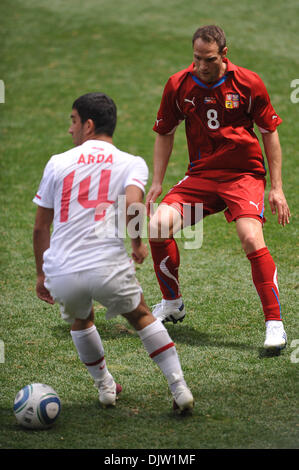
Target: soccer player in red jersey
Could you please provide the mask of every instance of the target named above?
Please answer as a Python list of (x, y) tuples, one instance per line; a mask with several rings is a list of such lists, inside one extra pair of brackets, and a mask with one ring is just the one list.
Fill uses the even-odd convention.
[[(281, 172), (282, 156), (277, 127), (282, 121), (273, 108), (264, 83), (256, 73), (235, 65), (228, 60), (225, 34), (220, 27), (210, 25), (199, 28), (193, 35), (193, 62), (189, 67), (171, 76), (166, 84), (154, 128), (157, 134), (154, 149), (154, 171), (152, 185), (146, 197), (147, 213), (151, 215), (151, 206), (162, 192), (162, 184), (173, 147), (175, 131), (180, 122), (184, 121), (189, 154), (189, 164), (185, 177), (169, 191), (152, 217), (149, 225), (150, 243), (155, 270), (163, 298), (152, 313), (162, 321), (182, 321), (186, 313), (180, 291), (178, 275), (180, 260), (178, 248), (173, 235), (189, 221), (184, 220), (184, 206), (189, 204), (193, 208), (199, 203), (203, 205), (203, 217), (223, 210), (228, 223), (234, 221), (241, 244), (251, 264), (253, 282), (260, 297), (266, 322), (265, 348), (284, 348), (287, 340), (282, 320), (277, 279), (277, 269), (263, 238), (264, 211), (265, 171), (263, 154), (254, 130), (255, 123), (262, 136), (263, 145), (269, 168), (271, 187), (269, 193), (269, 201), (272, 213), (278, 215), (278, 223), (284, 225), (289, 223), (290, 211), (283, 192)], [(192, 225), (198, 220), (191, 220)]]

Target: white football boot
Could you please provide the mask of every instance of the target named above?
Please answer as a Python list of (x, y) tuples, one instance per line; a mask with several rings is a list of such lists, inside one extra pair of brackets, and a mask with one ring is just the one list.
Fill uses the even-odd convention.
[(181, 297), (174, 300), (170, 300), (162, 299), (161, 303), (155, 305), (152, 313), (155, 318), (159, 319), (162, 323), (169, 322), (177, 323), (177, 321), (182, 322), (186, 314), (184, 304)]
[(115, 406), (118, 395), (122, 390), (121, 384), (116, 384), (112, 376), (108, 373), (104, 379), (95, 381), (95, 387), (98, 388), (100, 404), (104, 407), (111, 406)]
[(282, 321), (280, 321), (270, 320), (266, 322), (266, 336), (264, 344), (264, 348), (267, 349), (280, 349), (278, 350), (285, 348), (287, 343), (287, 336)]
[(188, 387), (182, 384), (181, 384), (177, 386), (175, 390), (172, 394), (174, 399), (173, 404), (173, 409), (181, 413), (187, 412), (192, 410), (194, 406), (194, 399), (192, 394)]

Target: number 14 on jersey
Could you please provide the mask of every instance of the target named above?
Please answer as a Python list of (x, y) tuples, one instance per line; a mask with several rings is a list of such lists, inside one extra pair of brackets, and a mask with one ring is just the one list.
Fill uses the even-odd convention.
[[(82, 207), (87, 209), (94, 208), (95, 210), (95, 221), (98, 221), (105, 217), (105, 209), (115, 202), (108, 199), (109, 186), (111, 175), (111, 170), (104, 169), (100, 171), (97, 199), (89, 200), (89, 194), (91, 182), (91, 175), (82, 180), (79, 184), (78, 198), (77, 199), (79, 203)], [(60, 222), (67, 222), (69, 218), (69, 209), (76, 170), (74, 170), (65, 177), (63, 181), (63, 185), (61, 201)], [(94, 173), (93, 178), (98, 177)]]

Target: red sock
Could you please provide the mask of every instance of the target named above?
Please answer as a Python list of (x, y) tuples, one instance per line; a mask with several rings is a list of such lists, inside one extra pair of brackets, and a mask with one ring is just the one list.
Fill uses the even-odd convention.
[(279, 298), (279, 293), (277, 281), (277, 269), (270, 253), (267, 247), (265, 247), (249, 254), (247, 256), (251, 263), (252, 275), (253, 281), (262, 303), (265, 319), (265, 321), (272, 320), (281, 320), (281, 308)]
[(178, 248), (175, 239), (169, 239), (162, 242), (149, 241), (151, 249), (155, 272), (159, 283), (163, 298), (168, 300), (172, 300), (181, 297), (179, 286), (178, 275), (178, 270), (180, 263), (180, 257)]

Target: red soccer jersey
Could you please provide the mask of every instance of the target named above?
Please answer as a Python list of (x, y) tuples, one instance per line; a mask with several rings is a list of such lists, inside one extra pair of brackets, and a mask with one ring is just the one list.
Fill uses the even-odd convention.
[(194, 73), (194, 64), (170, 77), (165, 87), (156, 121), (153, 130), (162, 135), (172, 133), (181, 121), (185, 120), (185, 125), (190, 161), (186, 175), (196, 174), (209, 178), (226, 179), (244, 173), (260, 175), (265, 175), (264, 159), (258, 139), (254, 131), (254, 122), (263, 131), (273, 132), (282, 121), (272, 107), (268, 93), (262, 80), (257, 74), (244, 68), (232, 64), (228, 59), (223, 59), (227, 64), (226, 74), (214, 84), (208, 85), (202, 82)]

